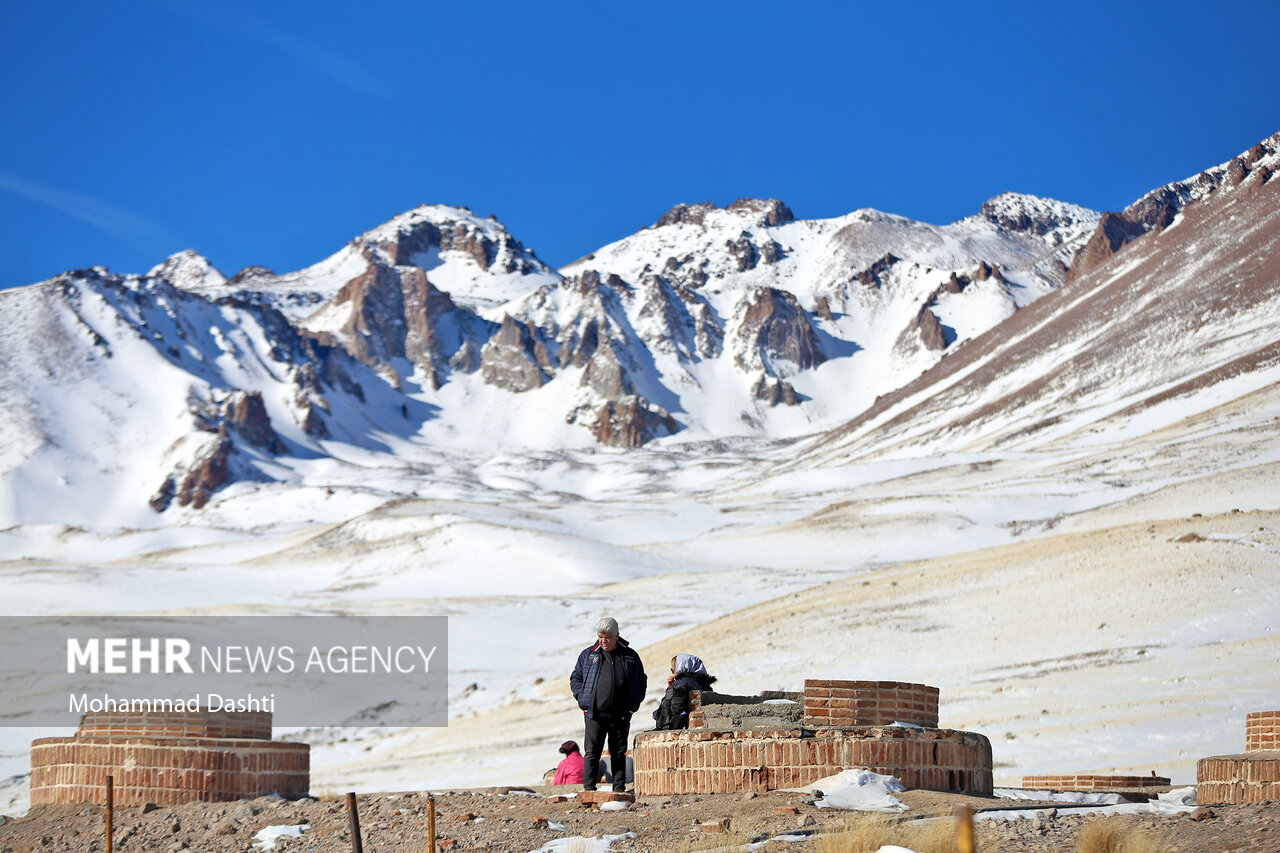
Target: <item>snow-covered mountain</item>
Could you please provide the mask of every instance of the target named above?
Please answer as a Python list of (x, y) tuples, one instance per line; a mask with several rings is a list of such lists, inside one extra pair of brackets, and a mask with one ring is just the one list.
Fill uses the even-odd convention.
[(94, 267), (0, 294), (9, 322), (0, 338), (5, 442), (0, 457), (5, 520), (65, 518), (65, 505), (88, 501), (79, 518), (93, 518), (101, 495), (110, 494), (123, 522), (138, 519), (123, 508), (163, 512), (174, 506), (200, 507), (226, 483), (262, 480), (305, 481), (311, 459), (380, 451), (402, 456), (411, 447), (582, 447), (593, 442), (634, 448), (656, 438), (679, 441), (731, 436), (784, 437), (836, 425), (1063, 282), (1072, 256), (1094, 230), (1099, 216), (1078, 206), (1009, 193), (992, 199), (974, 216), (941, 228), (866, 209), (832, 220), (797, 220), (780, 201), (741, 200), (722, 209), (706, 204), (676, 206), (653, 225), (556, 272), (497, 223), (460, 208), (427, 205), (397, 216), (312, 266), (286, 275), (252, 266), (228, 278), (194, 251), (179, 252), (144, 275), (119, 275)]

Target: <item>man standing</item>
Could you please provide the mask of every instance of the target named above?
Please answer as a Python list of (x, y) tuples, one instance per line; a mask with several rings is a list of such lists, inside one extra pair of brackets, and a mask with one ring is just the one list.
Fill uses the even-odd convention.
[(596, 624), (597, 643), (580, 653), (570, 680), (571, 689), (585, 717), (583, 785), (585, 790), (595, 790), (600, 773), (598, 764), (607, 737), (614, 791), (624, 791), (626, 784), (626, 755), (631, 716), (639, 707), (645, 696), (647, 680), (640, 657), (619, 634), (619, 625), (613, 617), (603, 617)]

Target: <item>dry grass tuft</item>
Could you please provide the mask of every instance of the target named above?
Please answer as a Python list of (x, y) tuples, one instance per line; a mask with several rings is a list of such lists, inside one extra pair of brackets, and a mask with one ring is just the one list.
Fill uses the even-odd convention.
[(1126, 822), (1118, 817), (1094, 819), (1082, 827), (1077, 837), (1077, 853), (1169, 853), (1172, 849), (1166, 839), (1162, 836)]
[(873, 853), (886, 845), (895, 845), (926, 853), (955, 853), (957, 832), (954, 819), (944, 818), (922, 821), (899, 821), (887, 815), (858, 815), (849, 819), (838, 832), (820, 834), (814, 841), (813, 850), (817, 853)]

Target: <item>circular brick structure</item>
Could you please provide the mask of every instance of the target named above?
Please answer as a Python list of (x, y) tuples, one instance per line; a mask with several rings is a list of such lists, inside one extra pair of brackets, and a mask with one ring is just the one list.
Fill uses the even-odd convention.
[(1197, 802), (1204, 804), (1232, 804), (1280, 801), (1280, 710), (1249, 713), (1246, 717), (1246, 753), (1237, 755), (1215, 756), (1202, 759), (1197, 763)]
[(1246, 754), (1205, 758), (1197, 762), (1197, 802), (1201, 804), (1232, 804), (1280, 801), (1280, 751), (1257, 751)]
[(192, 801), (225, 801), (277, 793), (286, 796), (303, 796), (309, 791), (309, 745), (270, 741), (271, 714), (219, 712), (114, 714), (86, 714), (74, 738), (45, 738), (32, 741), (30, 798), (33, 806), (63, 803), (105, 803), (106, 778), (112, 776), (115, 803), (125, 806), (150, 803), (169, 805)]
[(692, 793), (760, 792), (806, 785), (846, 769), (859, 768), (897, 777), (907, 787), (985, 795), (993, 793), (991, 746), (985, 735), (951, 730), (901, 727), (873, 727), (836, 730), (759, 732), (751, 731), (714, 732), (695, 730), (647, 732), (637, 735), (633, 752), (636, 794), (641, 796)]
[(993, 789), (991, 745), (982, 734), (938, 728), (938, 689), (921, 684), (808, 679), (802, 693), (767, 693), (751, 698), (693, 691), (690, 695), (690, 729), (638, 734), (633, 752), (636, 794), (759, 792), (806, 785), (846, 769), (861, 768), (896, 777), (909, 787), (989, 796)]
[(1139, 790), (1145, 788), (1158, 788), (1169, 787), (1171, 783), (1168, 777), (1083, 774), (1059, 774), (1048, 775), (1025, 776), (1022, 780), (1022, 788), (1032, 790), (1121, 792)]

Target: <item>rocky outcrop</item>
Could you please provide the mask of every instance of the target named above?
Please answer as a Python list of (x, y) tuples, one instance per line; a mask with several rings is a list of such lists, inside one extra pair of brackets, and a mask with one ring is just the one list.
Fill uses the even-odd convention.
[(943, 285), (942, 290), (948, 293), (954, 294), (963, 292), (964, 288), (970, 283), (970, 279), (966, 276), (962, 276), (952, 271), (948, 282)]
[(824, 295), (819, 298), (816, 303), (814, 313), (818, 316), (829, 321), (834, 322), (834, 315), (828, 297)]
[(755, 268), (760, 258), (760, 254), (747, 233), (743, 232), (736, 240), (726, 241), (726, 247), (735, 260), (738, 271), (746, 271)]
[(664, 410), (648, 403), (637, 395), (630, 395), (618, 400), (611, 400), (601, 406), (591, 427), (597, 441), (607, 446), (636, 448), (655, 438), (674, 433), (678, 428), (677, 422)]
[[(785, 224), (795, 220), (794, 213), (782, 202), (775, 199), (754, 199), (742, 198), (726, 206), (725, 211), (754, 214), (751, 223), (757, 227), (769, 227)], [(716, 205), (709, 202), (700, 202), (695, 204), (677, 204), (657, 220), (653, 228), (681, 224), (704, 225), (708, 214), (718, 209)]]
[(763, 199), (741, 198), (726, 206), (727, 211), (748, 211), (757, 215), (753, 223), (759, 227), (766, 227), (782, 225), (794, 221), (796, 217), (786, 204), (776, 199)]
[(187, 474), (177, 492), (177, 500), (180, 506), (191, 506), (196, 509), (203, 508), (211, 495), (226, 485), (230, 478), (230, 456), (234, 449), (232, 442), (224, 434), (208, 454), (198, 460), (194, 468)]
[(315, 438), (322, 439), (330, 438), (330, 432), (324, 420), (317, 410), (317, 407), (308, 405), (304, 409), (304, 414), (301, 425), (305, 433)]
[(257, 392), (239, 392), (227, 403), (227, 422), (232, 430), (250, 444), (273, 454), (284, 452), (285, 447), (271, 424), (261, 393)]
[(217, 439), (188, 469), (180, 469), (169, 475), (149, 502), (151, 507), (157, 512), (164, 512), (175, 498), (180, 506), (190, 506), (197, 510), (203, 508), (213, 494), (225, 486), (231, 479), (230, 459), (235, 448), (224, 427)]
[(599, 321), (592, 317), (579, 327), (566, 327), (562, 332), (559, 351), (559, 363), (562, 368), (570, 366), (582, 367), (589, 362), (599, 346)]
[[(974, 274), (973, 281), (985, 281), (992, 278), (1003, 283), (1005, 280), (998, 266), (984, 262), (980, 262), (978, 268)], [(952, 279), (956, 279), (956, 275), (953, 272)]]
[(229, 287), (236, 287), (243, 286), (257, 280), (275, 277), (274, 271), (264, 266), (256, 265), (251, 265), (243, 268), (231, 277), (226, 283)]
[(273, 454), (284, 452), (286, 448), (271, 424), (261, 392), (236, 391), (220, 403), (209, 402), (193, 405), (191, 412), (194, 416), (197, 429), (222, 435), (233, 433), (249, 444)]
[(1099, 267), (1117, 253), (1124, 245), (1142, 235), (1146, 230), (1142, 225), (1131, 220), (1123, 213), (1105, 212), (1100, 220), (1092, 236), (1077, 252), (1068, 272), (1067, 283), (1071, 282), (1088, 272)]
[(683, 203), (677, 204), (659, 218), (652, 227), (661, 227), (680, 224), (703, 225), (707, 214), (717, 209), (716, 205), (709, 202), (700, 202), (692, 205)]
[(748, 345), (746, 351), (737, 353), (737, 363), (743, 368), (752, 369), (762, 365), (772, 370), (774, 361), (784, 360), (801, 369), (813, 368), (826, 360), (818, 339), (805, 313), (791, 293), (771, 288), (764, 288), (757, 293), (745, 312), (740, 329)]
[(606, 344), (597, 348), (594, 354), (587, 363), (580, 382), (582, 386), (591, 388), (601, 397), (607, 399), (617, 399), (634, 393), (634, 386), (623, 367), (612, 344)]
[(1058, 204), (1049, 200), (1016, 193), (1005, 193), (984, 202), (979, 211), (979, 216), (1003, 230), (1044, 236), (1052, 231), (1069, 227), (1079, 221), (1071, 214), (1078, 209), (1071, 206)]
[(751, 391), (754, 398), (762, 401), (771, 406), (784, 405), (794, 406), (799, 404), (799, 400), (794, 388), (790, 383), (783, 380), (774, 379), (762, 374), (753, 385)]
[(345, 284), (333, 301), (334, 306), (350, 305), (350, 314), (339, 330), (348, 350), (357, 360), (376, 368), (389, 365), (394, 358), (405, 358), (424, 369), (432, 386), (439, 388), (441, 381), (441, 367), (445, 359), (435, 326), (441, 316), (456, 309), (451, 298), (431, 284), (422, 270), (416, 267), (393, 267), (372, 259), (365, 272)]
[(942, 351), (947, 344), (943, 326), (934, 313), (927, 306), (918, 313), (916, 324), (919, 331), (921, 341), (927, 349), (935, 351)]
[(498, 273), (517, 273), (526, 274), (538, 271), (538, 266), (521, 242), (515, 239), (503, 228), (483, 228), (471, 221), (439, 221), (419, 220), (401, 229), (390, 244), (385, 244), (383, 248), (397, 266), (414, 265), (420, 257), (433, 251), (465, 253), (481, 270)]
[(529, 326), (513, 319), (510, 315), (506, 315), (501, 326), (484, 346), (481, 352), (481, 375), (485, 383), (513, 392), (519, 393), (540, 387), (551, 378), (551, 360), (544, 347)]
[(471, 338), (464, 339), (459, 348), (449, 360), (451, 369), (460, 373), (471, 374), (481, 369), (482, 362), (481, 349)]
[(875, 261), (868, 267), (853, 276), (853, 280), (857, 281), (866, 286), (878, 288), (883, 286), (885, 276), (892, 266), (901, 260), (891, 253), (886, 253), (883, 257)]

